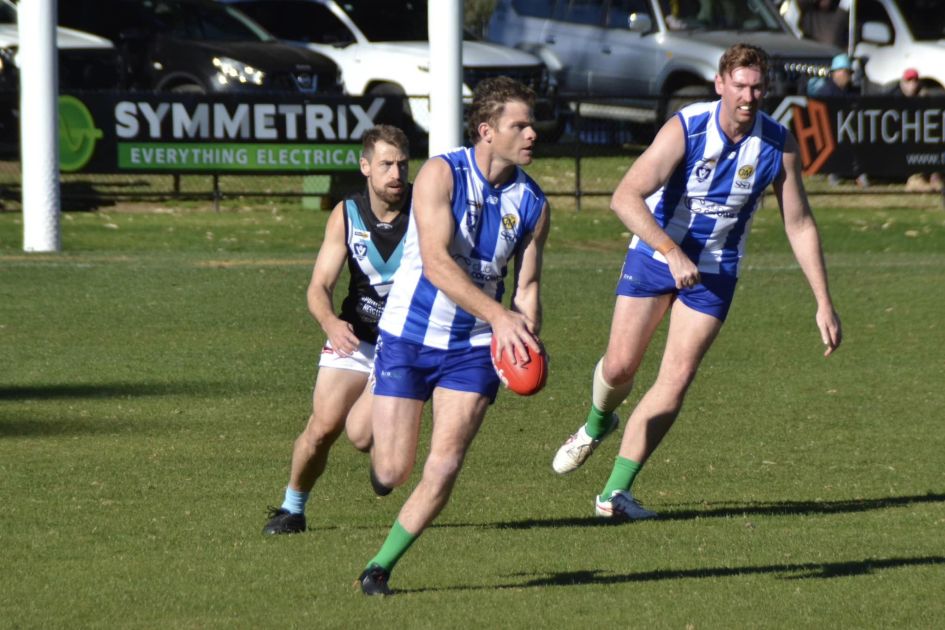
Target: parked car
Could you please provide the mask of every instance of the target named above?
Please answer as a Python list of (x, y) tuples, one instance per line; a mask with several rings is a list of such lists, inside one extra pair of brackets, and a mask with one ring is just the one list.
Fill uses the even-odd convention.
[[(117, 87), (119, 80), (119, 60), (117, 51), (109, 40), (92, 34), (66, 28), (57, 28), (57, 39), (60, 89), (107, 89)], [(16, 5), (6, 0), (0, 0), (0, 90), (18, 90), (19, 84), (18, 60), (19, 36)]]
[[(874, 91), (886, 91), (897, 83), (906, 68), (916, 68), (926, 91), (941, 93), (945, 87), (945, 7), (940, 0), (858, 0), (856, 6), (856, 31), (858, 35), (853, 55), (864, 62), (863, 70)], [(796, 1), (786, 0), (782, 6), (782, 14), (796, 18), (787, 21), (798, 36), (802, 36), (796, 19), (799, 15)]]
[[(385, 95), (403, 97), (408, 104), (406, 112), (423, 132), (428, 131), (430, 116), (429, 102), (430, 88), (427, 0), (386, 0), (382, 2), (347, 2), (339, 0), (220, 0), (230, 6), (239, 8), (280, 39), (304, 44), (309, 48), (332, 58), (340, 67), (346, 92), (352, 95)], [(547, 140), (557, 125), (553, 112), (552, 91), (546, 68), (540, 59), (526, 52), (491, 43), (472, 40), (468, 33), (462, 47), (463, 71), (463, 95), (468, 101), (476, 84), (484, 78), (502, 75), (513, 77), (532, 87), (542, 100), (536, 108), (536, 117), (545, 124), (537, 125), (540, 136)]]
[(289, 91), (307, 93), (340, 93), (338, 67), (328, 58), (312, 51), (279, 42), (262, 27), (236, 9), (207, 0), (69, 0), (59, 3), (59, 25), (88, 31), (113, 41), (120, 50), (128, 88), (186, 93), (200, 93), (242, 91)]
[(580, 105), (582, 113), (649, 123), (660, 122), (687, 102), (716, 97), (712, 85), (721, 53), (735, 41), (761, 45), (771, 56), (769, 95), (802, 93), (810, 76), (826, 76), (831, 58), (840, 51), (833, 47), (795, 37), (768, 0), (698, 2), (694, 0), (585, 0), (578, 2), (563, 0), (498, 0), (487, 31), (489, 40), (523, 49), (539, 56), (557, 74), (559, 93), (581, 98), (600, 98), (600, 102)]

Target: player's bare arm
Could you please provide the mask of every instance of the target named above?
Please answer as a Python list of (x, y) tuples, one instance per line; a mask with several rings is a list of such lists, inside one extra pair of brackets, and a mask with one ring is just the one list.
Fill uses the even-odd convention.
[(628, 229), (665, 257), (678, 288), (692, 286), (700, 281), (698, 269), (669, 236), (657, 223), (645, 203), (645, 199), (665, 183), (684, 157), (685, 151), (684, 132), (680, 120), (675, 116), (665, 123), (648, 149), (637, 159), (621, 181), (612, 197), (611, 208)]
[(797, 260), (813, 293), (817, 305), (816, 322), (826, 348), (824, 356), (829, 356), (842, 342), (842, 331), (839, 317), (834, 308), (829, 290), (828, 281), (819, 232), (804, 191), (796, 141), (789, 131), (783, 156), (782, 171), (773, 184), (788, 239)]
[(452, 175), (449, 165), (443, 160), (434, 158), (426, 163), (421, 169), (414, 184), (413, 207), (425, 277), (465, 311), (490, 323), (499, 344), (503, 346), (517, 346), (521, 355), (525, 354), (524, 344), (530, 345), (537, 353), (540, 349), (532, 334), (529, 322), (524, 315), (506, 309), (498, 302), (490, 298), (472, 282), (466, 272), (457, 265), (450, 255), (448, 250), (455, 227), (451, 209)]
[(359, 348), (359, 341), (350, 324), (342, 320), (335, 314), (332, 301), (334, 289), (343, 269), (347, 256), (347, 248), (345, 240), (345, 225), (344, 202), (340, 202), (333, 210), (326, 225), (325, 235), (315, 263), (307, 293), (307, 300), (309, 311), (322, 328), (336, 352), (344, 356), (349, 356)]

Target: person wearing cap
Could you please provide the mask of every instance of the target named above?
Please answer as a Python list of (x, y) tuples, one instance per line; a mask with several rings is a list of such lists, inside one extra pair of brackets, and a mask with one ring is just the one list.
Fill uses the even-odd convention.
[[(808, 89), (808, 94), (814, 97), (839, 98), (856, 96), (857, 92), (852, 82), (853, 74), (853, 68), (849, 55), (841, 53), (833, 57), (828, 78), (809, 84)], [(867, 188), (870, 184), (869, 179), (866, 173), (859, 172), (854, 163), (854, 172), (857, 172), (856, 179), (856, 184), (862, 188)], [(840, 184), (841, 178), (835, 173), (831, 173), (828, 177), (829, 184), (833, 186)]]
[(847, 54), (838, 54), (832, 60), (828, 78), (811, 85), (809, 89), (809, 95), (817, 97), (841, 97), (852, 96), (855, 92), (852, 80), (853, 74), (852, 62)]
[(918, 71), (914, 68), (908, 68), (903, 73), (901, 78), (893, 88), (888, 93), (889, 96), (905, 97), (912, 97), (919, 96), (921, 87), (920, 79)]
[[(914, 68), (907, 68), (903, 73), (900, 79), (892, 89), (887, 92), (888, 96), (910, 98), (924, 95), (918, 71)], [(904, 189), (909, 192), (941, 192), (945, 183), (942, 173), (933, 172), (931, 173), (915, 173), (908, 177)]]

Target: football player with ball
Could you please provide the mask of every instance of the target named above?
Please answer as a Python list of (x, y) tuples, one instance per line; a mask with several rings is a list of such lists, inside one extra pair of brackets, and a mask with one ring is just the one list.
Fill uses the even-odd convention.
[[(531, 163), (536, 134), (532, 126), (533, 91), (508, 77), (498, 77), (478, 83), (466, 124), (473, 147), (456, 149), (428, 160), (417, 175), (404, 253), (379, 324), (380, 332), (376, 356), (373, 419), (374, 449), (372, 453), (373, 476), (378, 486), (397, 487), (409, 479), (416, 457), (424, 402), (432, 398), (433, 424), (431, 443), (420, 481), (407, 498), (381, 549), (369, 562), (358, 580), (364, 595), (389, 595), (388, 580), (394, 565), (446, 505), (469, 448), (501, 383), (494, 366), (490, 345), (494, 343), (499, 364), (514, 353), (513, 365), (530, 353), (541, 354), (538, 335), (541, 319), (539, 288), (542, 252), (549, 225), (549, 209), (543, 192), (521, 167)], [(501, 304), (509, 263), (514, 262), (515, 273), (510, 286), (510, 309)]]
[(553, 458), (552, 469), (563, 475), (581, 466), (605, 437), (616, 430), (619, 421), (614, 411), (630, 393), (635, 375), (657, 326), (669, 314), (668, 334), (657, 379), (630, 414), (612, 472), (594, 503), (598, 517), (621, 520), (654, 518), (654, 513), (642, 507), (629, 491), (637, 474), (674, 423), (700, 363), (722, 327), (732, 300), (751, 219), (767, 187), (772, 184), (790, 245), (817, 302), (815, 320), (828, 357), (841, 343), (841, 325), (831, 299), (818, 230), (803, 188), (797, 142), (791, 132), (759, 109), (766, 87), (768, 56), (761, 48), (737, 43), (721, 56), (714, 85), (720, 101), (690, 104), (665, 123), (650, 147), (632, 165), (613, 195), (611, 207), (633, 235), (616, 290), (617, 296), (607, 348), (593, 375), (591, 410), (584, 425), (564, 443)]

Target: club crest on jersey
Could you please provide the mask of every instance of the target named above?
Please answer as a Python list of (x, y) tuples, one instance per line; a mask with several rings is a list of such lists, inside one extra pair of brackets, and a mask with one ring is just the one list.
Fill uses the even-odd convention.
[(711, 175), (714, 165), (714, 160), (700, 160), (695, 167), (695, 172), (697, 181), (702, 182), (706, 181)]
[(479, 225), (482, 214), (480, 205), (476, 204), (474, 208), (471, 204), (467, 211), (465, 220), (468, 230), (471, 231), (475, 230)]
[(366, 256), (367, 252), (367, 247), (364, 242), (360, 241), (353, 244), (353, 248), (354, 254), (357, 259), (362, 259)]
[(501, 235), (503, 239), (510, 241), (514, 240), (516, 236), (516, 229), (518, 222), (518, 217), (513, 214), (504, 214), (501, 219), (502, 228)]
[(738, 169), (737, 175), (739, 179), (747, 179), (751, 178), (755, 171), (753, 165), (745, 165)]

